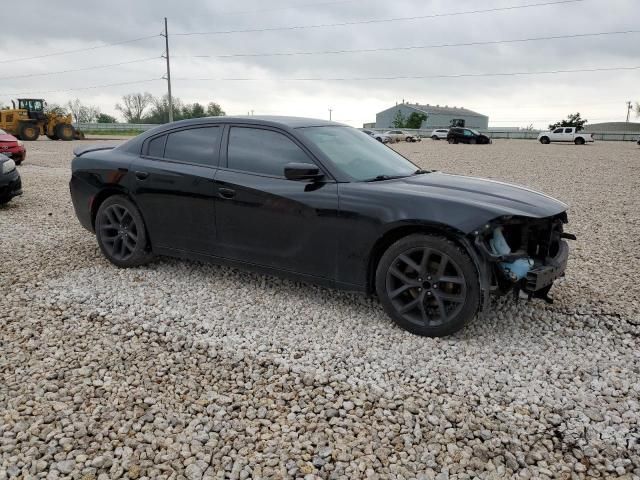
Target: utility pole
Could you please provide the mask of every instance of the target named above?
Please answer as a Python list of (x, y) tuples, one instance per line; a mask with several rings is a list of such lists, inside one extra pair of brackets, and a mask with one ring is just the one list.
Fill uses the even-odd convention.
[(329, 113), (329, 119), (331, 122), (332, 118), (332, 109), (330, 108), (328, 109)]
[(629, 122), (630, 113), (632, 109), (632, 103), (633, 102), (629, 101), (627, 103), (627, 108), (626, 123), (630, 123)]
[(164, 57), (166, 58), (166, 76), (168, 91), (168, 104), (169, 110), (168, 114), (169, 118), (169, 123), (173, 122), (173, 108), (171, 86), (170, 61), (169, 48), (169, 44), (168, 27), (167, 16), (164, 19), (164, 33), (160, 35), (165, 36), (165, 53)]

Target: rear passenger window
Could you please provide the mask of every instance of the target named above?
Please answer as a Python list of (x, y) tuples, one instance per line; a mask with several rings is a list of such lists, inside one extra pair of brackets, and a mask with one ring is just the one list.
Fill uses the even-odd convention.
[(572, 129), (570, 128), (566, 128), (565, 131), (565, 133), (572, 133)]
[(149, 143), (147, 153), (148, 156), (156, 157), (160, 157), (160, 158), (164, 156), (164, 151), (166, 138), (166, 134), (162, 136), (152, 139)]
[(217, 155), (221, 129), (218, 127), (203, 127), (199, 128), (194, 128), (173, 132), (168, 134), (166, 144), (164, 151), (164, 158), (209, 166), (217, 166)]
[(263, 129), (239, 127), (232, 127), (229, 134), (228, 155), (228, 168), (253, 173), (284, 177), (284, 166), (289, 163), (313, 163), (303, 150), (287, 137), (280, 133)]

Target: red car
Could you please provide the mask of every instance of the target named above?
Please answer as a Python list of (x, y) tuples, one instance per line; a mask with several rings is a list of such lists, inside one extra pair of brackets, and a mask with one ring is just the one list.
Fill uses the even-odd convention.
[(0, 129), (0, 154), (4, 155), (14, 160), (16, 165), (20, 165), (26, 158), (26, 150), (22, 141)]

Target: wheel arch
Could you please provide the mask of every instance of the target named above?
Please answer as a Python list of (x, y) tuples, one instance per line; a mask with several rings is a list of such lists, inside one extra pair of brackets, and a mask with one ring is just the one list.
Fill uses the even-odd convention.
[(404, 237), (414, 234), (440, 235), (454, 242), (466, 251), (470, 255), (474, 255), (469, 250), (469, 243), (464, 241), (465, 236), (463, 232), (447, 225), (436, 223), (409, 223), (395, 226), (386, 231), (382, 236), (377, 239), (369, 253), (367, 265), (367, 272), (366, 293), (371, 294), (375, 292), (375, 278), (377, 266), (385, 251), (394, 243)]

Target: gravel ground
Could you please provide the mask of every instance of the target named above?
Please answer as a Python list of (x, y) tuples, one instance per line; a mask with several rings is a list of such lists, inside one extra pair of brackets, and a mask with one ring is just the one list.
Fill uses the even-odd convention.
[(589, 146), (541, 145), (531, 141), (499, 141), (489, 146), (452, 145), (428, 140), (396, 147), (423, 167), (494, 178), (533, 186), (570, 204), (570, 231), (576, 235), (566, 279), (552, 291), (556, 303), (499, 301), (488, 318), (478, 319), (457, 335), (444, 339), (419, 338), (394, 327), (377, 302), (360, 296), (196, 262), (161, 259), (142, 269), (118, 270), (101, 257), (94, 238), (76, 223), (68, 192), (69, 163), (74, 143), (41, 141), (29, 146), (27, 162), (20, 168), (26, 194), (0, 209), (0, 243), (3, 255), (0, 272), (0, 480), (7, 478), (346, 478), (451, 479), (492, 478), (640, 478), (640, 286), (639, 282), (640, 184), (638, 173), (640, 149), (631, 143), (598, 143)]

